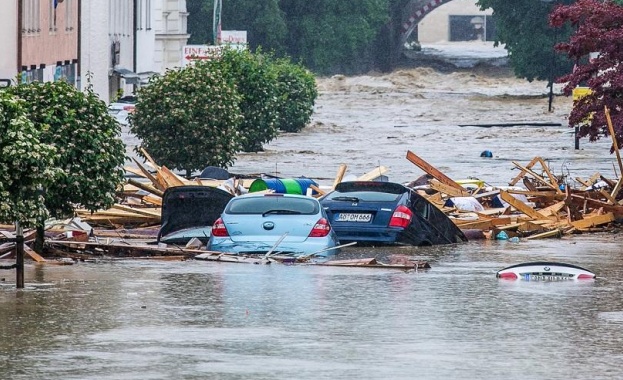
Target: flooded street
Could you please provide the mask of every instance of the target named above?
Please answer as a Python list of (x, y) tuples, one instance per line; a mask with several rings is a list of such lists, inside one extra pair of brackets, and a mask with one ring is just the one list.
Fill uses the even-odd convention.
[[(555, 379), (620, 379), (621, 346), (623, 342), (623, 270), (620, 235), (607, 233), (568, 236), (562, 239), (506, 241), (476, 241), (458, 245), (399, 248), (347, 248), (343, 256), (383, 258), (392, 253), (408, 254), (429, 262), (432, 269), (408, 272), (391, 269), (343, 268), (302, 265), (259, 265), (204, 262), (104, 261), (66, 266), (27, 264), (25, 290), (16, 292), (14, 271), (0, 272), (0, 372), (2, 379), (225, 379)], [(493, 185), (504, 185), (517, 174), (511, 162), (526, 164), (536, 155), (547, 160), (556, 174), (586, 178), (598, 171), (608, 177), (615, 178), (608, 140), (593, 144), (583, 140), (579, 151), (565, 122), (572, 100), (557, 96), (552, 114), (548, 110), (545, 82), (529, 83), (502, 74), (500, 69), (476, 69), (470, 72), (439, 73), (429, 68), (412, 68), (385, 75), (318, 78), (320, 94), (311, 126), (298, 134), (286, 134), (265, 146), (265, 152), (240, 156), (230, 171), (236, 173), (268, 173), (294, 177), (304, 175), (330, 185), (340, 164), (348, 164), (348, 175), (361, 176), (380, 164), (389, 168), (389, 180), (406, 183), (424, 173), (404, 158), (409, 149), (454, 179), (477, 177)], [(580, 265), (598, 274), (596, 281), (528, 282), (495, 279), (496, 271), (519, 262), (548, 260)], [(510, 126), (490, 128), (458, 125), (514, 122), (562, 123), (560, 127)], [(492, 150), (494, 158), (480, 158), (482, 150)]]

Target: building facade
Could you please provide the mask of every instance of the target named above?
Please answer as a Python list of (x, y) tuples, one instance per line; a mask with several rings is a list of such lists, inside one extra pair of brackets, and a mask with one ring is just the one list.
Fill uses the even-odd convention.
[(438, 7), (425, 17), (418, 25), (418, 39), (420, 43), (456, 42), (465, 41), (472, 41), (476, 40), (485, 41), (492, 41), (495, 32), (494, 25), (492, 21), (492, 9), (481, 11), (475, 0), (453, 0)]
[(78, 58), (78, 0), (4, 0), (3, 5), (3, 18), (0, 24), (0, 82), (7, 83), (41, 81), (65, 80), (73, 84), (77, 82)]
[(187, 32), (187, 20), (188, 14), (185, 0), (152, 0), (156, 2), (154, 10), (156, 34), (155, 35), (155, 70), (160, 73), (164, 73), (168, 69), (178, 68), (182, 67), (182, 51), (190, 36)]

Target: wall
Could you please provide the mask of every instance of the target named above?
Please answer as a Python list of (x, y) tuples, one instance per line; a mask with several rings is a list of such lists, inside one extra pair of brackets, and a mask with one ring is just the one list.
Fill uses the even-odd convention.
[(154, 11), (155, 15), (156, 41), (155, 44), (155, 59), (157, 71), (163, 73), (168, 69), (170, 69), (182, 67), (182, 54), (183, 46), (187, 44), (187, 41), (190, 36), (187, 33), (187, 13), (185, 0), (152, 0), (156, 2)]
[(17, 6), (18, 0), (2, 0), (2, 17), (0, 23), (0, 79), (9, 79), (13, 80), (17, 74), (17, 57), (18, 25)]
[(483, 16), (492, 14), (492, 10), (481, 11), (477, 5), (475, 0), (454, 0), (440, 6), (425, 17), (418, 25), (418, 40), (422, 43), (432, 43), (445, 42), (449, 40), (449, 33), (450, 29), (449, 22), (449, 16), (466, 15), (464, 16), (478, 15)]

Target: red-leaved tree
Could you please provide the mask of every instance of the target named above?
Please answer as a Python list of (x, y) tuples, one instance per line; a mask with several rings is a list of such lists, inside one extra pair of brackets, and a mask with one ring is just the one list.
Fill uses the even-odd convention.
[(568, 57), (576, 62), (573, 72), (558, 79), (557, 83), (565, 83), (564, 92), (568, 97), (576, 86), (587, 86), (591, 90), (589, 94), (575, 101), (569, 117), (569, 127), (579, 126), (579, 137), (588, 137), (590, 141), (596, 141), (601, 137), (609, 135), (604, 106), (608, 107), (612, 121), (618, 146), (623, 147), (623, 6), (618, 5), (609, 0), (604, 1), (594, 0), (579, 0), (574, 4), (556, 7), (550, 15), (549, 22), (552, 27), (561, 27), (569, 22), (576, 30), (567, 43), (556, 44), (556, 50), (566, 53)]

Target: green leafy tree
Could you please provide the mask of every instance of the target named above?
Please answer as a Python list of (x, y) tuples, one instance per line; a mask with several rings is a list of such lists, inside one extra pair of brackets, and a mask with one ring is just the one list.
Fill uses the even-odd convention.
[[(261, 1), (251, 0), (225, 0), (222, 5), (222, 30), (247, 30), (248, 43), (252, 50), (260, 46), (265, 49), (281, 53), (285, 52), (285, 44), (287, 33), (287, 27), (281, 10), (279, 6), (279, 0), (265, 0)], [(212, 31), (214, 0), (187, 0), (188, 20), (188, 30), (191, 35), (189, 42), (193, 44), (213, 44), (215, 40)]]
[(45, 206), (41, 188), (46, 186), (52, 181), (55, 171), (51, 169), (53, 165), (55, 150), (52, 146), (41, 142), (40, 133), (33, 122), (29, 120), (25, 102), (19, 99), (8, 92), (0, 90), (0, 222), (10, 224), (18, 221), (24, 226), (34, 226), (47, 217), (48, 213)]
[(277, 79), (277, 84), (276, 88), (278, 103), (278, 111), (277, 126), (279, 130), (287, 132), (298, 132), (304, 128), (310, 121), (313, 111), (314, 104), (318, 94), (314, 75), (308, 70), (299, 64), (292, 63), (289, 59), (281, 58), (273, 61), (271, 65)]
[(240, 143), (244, 152), (255, 152), (263, 150), (262, 144), (270, 141), (278, 135), (277, 122), (278, 112), (277, 107), (278, 103), (276, 90), (277, 84), (275, 74), (270, 68), (270, 59), (258, 51), (254, 54), (247, 50), (241, 51), (226, 48), (220, 59), (208, 62), (215, 72), (221, 72), (228, 81), (233, 84), (241, 97), (240, 108), (243, 114), (243, 119), (238, 127)]
[(547, 80), (550, 86), (556, 78), (568, 73), (573, 65), (571, 61), (555, 51), (554, 45), (567, 39), (571, 32), (570, 28), (555, 29), (548, 25), (548, 15), (556, 4), (568, 4), (575, 0), (478, 0), (481, 9), (492, 8), (496, 28), (495, 45), (503, 44), (509, 54), (509, 61), (516, 75), (529, 81), (538, 80)]
[(144, 148), (156, 161), (172, 169), (184, 170), (189, 178), (193, 171), (210, 166), (226, 167), (234, 161), (235, 155), (241, 148), (238, 128), (243, 119), (240, 107), (241, 98), (228, 74), (215, 65), (207, 62), (199, 62), (180, 70), (169, 70), (163, 76), (152, 78), (149, 84), (138, 91), (138, 100), (134, 112), (130, 117), (130, 130), (142, 141), (136, 152), (141, 154), (140, 148)]
[(89, 89), (85, 92), (80, 91), (65, 81), (40, 83), (36, 82), (10, 87), (9, 91), (25, 101), (28, 117), (41, 133), (41, 141), (55, 147), (56, 151), (52, 167), (59, 169), (53, 181), (44, 188), (46, 209), (55, 217), (65, 217), (72, 214), (75, 208), (79, 206), (91, 211), (106, 209), (113, 205), (116, 199), (116, 192), (124, 179), (123, 165), (125, 158), (125, 146), (120, 137), (120, 126), (108, 113), (106, 105)]
[(300, 58), (305, 65), (318, 73), (324, 74), (337, 72), (350, 73), (359, 72), (364, 68), (371, 66), (373, 59), (373, 47), (380, 29), (389, 21), (390, 12), (388, 0), (321, 0), (312, 2), (295, 0), (281, 0), (280, 6), (284, 13), (288, 28), (288, 55)]
[(572, 26), (575, 30), (569, 41), (558, 45), (557, 49), (567, 54), (570, 59), (577, 63), (574, 71), (558, 80), (566, 85), (563, 92), (570, 96), (575, 86), (584, 85), (591, 89), (591, 93), (574, 102), (573, 108), (569, 116), (569, 126), (580, 126), (579, 137), (589, 137), (590, 142), (609, 134), (604, 106), (608, 107), (613, 125), (618, 147), (623, 147), (623, 71), (621, 67), (623, 60), (623, 7), (611, 1), (579, 0), (575, 4), (556, 8), (549, 18), (554, 27)]

